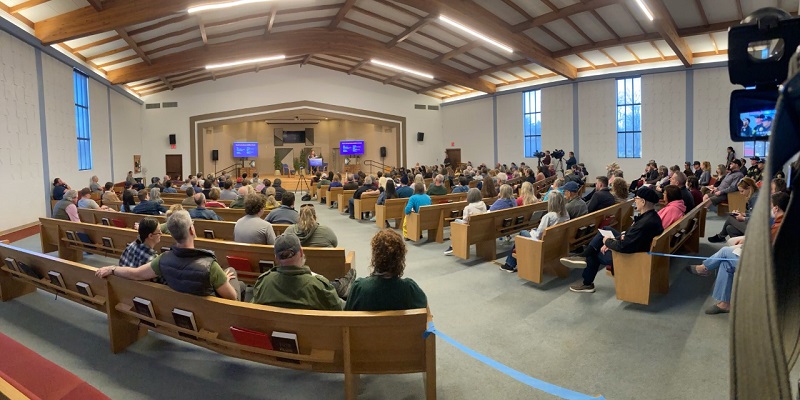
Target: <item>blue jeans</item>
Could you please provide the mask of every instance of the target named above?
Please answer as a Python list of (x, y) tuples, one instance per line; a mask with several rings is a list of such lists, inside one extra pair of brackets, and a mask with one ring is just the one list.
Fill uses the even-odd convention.
[(351, 218), (354, 218), (354, 200), (355, 199), (351, 198), (349, 200), (349, 214)]
[[(599, 252), (603, 245), (604, 237), (598, 232), (588, 245), (585, 253), (588, 253), (586, 260), (587, 265), (582, 274), (584, 285), (588, 285), (593, 284), (595, 278), (599, 270), (602, 265), (613, 265), (612, 251), (609, 250), (604, 253)], [(604, 229), (612, 232), (617, 239), (620, 235), (620, 232), (610, 226), (602, 229)]]
[(731, 298), (731, 294), (733, 283), (733, 278), (738, 262), (739, 257), (733, 253), (734, 247), (731, 246), (727, 247), (723, 247), (710, 257), (713, 258), (736, 259), (736, 261), (720, 260), (707, 259), (702, 264), (710, 271), (716, 270), (717, 274), (712, 296), (717, 301), (729, 303)]
[[(513, 253), (515, 249), (515, 244), (512, 248), (511, 252), (507, 257), (505, 262), (510, 266), (516, 268), (517, 266), (517, 259), (513, 257)], [(532, 237), (530, 231), (526, 230), (521, 230), (519, 233), (520, 236), (527, 237)]]

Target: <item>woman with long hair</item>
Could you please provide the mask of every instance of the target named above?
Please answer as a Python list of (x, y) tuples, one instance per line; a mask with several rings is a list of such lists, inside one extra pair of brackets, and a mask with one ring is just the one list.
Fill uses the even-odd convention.
[(123, 195), (122, 203), (120, 206), (120, 211), (125, 212), (131, 212), (136, 205), (134, 194), (133, 190), (124, 190)]
[(483, 179), (483, 184), (481, 189), (481, 193), (484, 198), (493, 198), (498, 196), (498, 193), (496, 189), (494, 180), (488, 176)]
[(372, 253), (371, 264), (371, 275), (366, 278), (360, 278), (352, 283), (345, 307), (346, 311), (381, 311), (414, 309), (427, 307), (427, 297), (420, 287), (410, 278), (402, 278), (405, 267), (405, 258), (407, 251), (403, 238), (397, 233), (390, 229), (384, 229), (377, 233), (371, 240)]
[(300, 240), (302, 247), (338, 247), (338, 240), (333, 230), (326, 226), (321, 225), (317, 222), (314, 204), (308, 203), (301, 206), (297, 223), (288, 227), (285, 231), (297, 236)]
[(741, 180), (737, 186), (738, 191), (746, 200), (745, 210), (731, 210), (730, 214), (726, 219), (721, 231), (717, 234), (708, 238), (708, 242), (715, 243), (725, 242), (727, 236), (734, 237), (743, 236), (747, 226), (751, 212), (757, 200), (759, 188), (754, 180), (750, 177), (746, 177)]
[(539, 200), (535, 194), (533, 186), (530, 182), (524, 181), (520, 188), (520, 196), (516, 200), (517, 207), (518, 206), (533, 204), (539, 202)]
[[(525, 237), (531, 237), (540, 241), (545, 229), (549, 227), (569, 220), (570, 218), (566, 208), (566, 200), (563, 194), (558, 191), (554, 191), (550, 196), (548, 200), (548, 212), (540, 219), (538, 227), (533, 231), (522, 230), (519, 234)], [(514, 249), (513, 247), (511, 253), (507, 256), (505, 264), (500, 267), (501, 270), (507, 272), (517, 272), (517, 260), (513, 257)]]
[(515, 207), (517, 203), (513, 197), (513, 190), (510, 185), (504, 184), (500, 188), (498, 198), (490, 207), (489, 211), (495, 211)]
[(270, 187), (265, 188), (266, 201), (265, 210), (265, 215), (269, 211), (280, 207), (280, 203), (276, 199), (276, 191), (274, 187), (270, 186)]
[(699, 178), (699, 185), (701, 186), (705, 186), (709, 184), (711, 179), (711, 163), (708, 161), (704, 161), (702, 164), (702, 173), (700, 177)]
[(154, 187), (150, 189), (150, 200), (155, 202), (160, 205), (164, 202), (160, 195), (160, 191), (158, 187)]
[(627, 183), (622, 177), (616, 177), (611, 184), (610, 192), (615, 198), (618, 203), (622, 202), (627, 200), (629, 196), (629, 188)]

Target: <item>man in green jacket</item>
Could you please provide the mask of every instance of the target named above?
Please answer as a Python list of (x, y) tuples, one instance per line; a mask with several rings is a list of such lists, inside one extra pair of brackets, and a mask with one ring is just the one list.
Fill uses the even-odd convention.
[(342, 303), (333, 285), (323, 276), (313, 273), (305, 263), (305, 258), (298, 236), (291, 234), (283, 234), (276, 239), (274, 247), (277, 266), (259, 276), (253, 290), (253, 303), (295, 309), (326, 310), (342, 310)]

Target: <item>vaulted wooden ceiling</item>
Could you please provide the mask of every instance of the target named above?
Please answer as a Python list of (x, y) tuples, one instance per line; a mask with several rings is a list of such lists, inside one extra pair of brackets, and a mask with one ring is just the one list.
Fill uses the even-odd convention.
[[(797, 0), (642, 0), (655, 17), (651, 22), (635, 0), (276, 0), (189, 14), (188, 7), (229, 1), (174, 0), (0, 0), (0, 15), (18, 20), (46, 45), (60, 46), (106, 75), (109, 80), (143, 96), (204, 81), (291, 65), (313, 65), (373, 80), (443, 99), (479, 91), (493, 94), (498, 88), (558, 76), (573, 79), (584, 72), (602, 73), (604, 69), (672, 61), (688, 66), (704, 60), (718, 59), (727, 53), (727, 28), (758, 8), (772, 6), (796, 12)], [(283, 60), (212, 70), (205, 69), (205, 65), (280, 54), (285, 55)], [(441, 21), (443, 15), (513, 49), (511, 54)], [(431, 79), (373, 64), (373, 58), (432, 75)]]

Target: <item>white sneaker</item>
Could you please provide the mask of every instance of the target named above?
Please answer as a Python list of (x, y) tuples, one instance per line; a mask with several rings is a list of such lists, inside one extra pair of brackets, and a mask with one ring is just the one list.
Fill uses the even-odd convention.
[(444, 250), (444, 255), (451, 256), (449, 255), (453, 255), (453, 249), (451, 245), (445, 252)]

